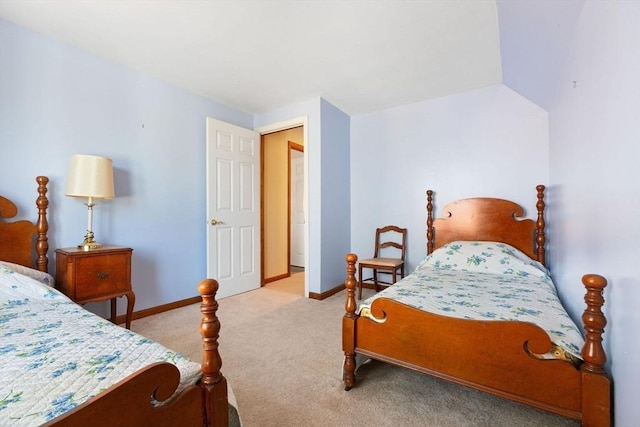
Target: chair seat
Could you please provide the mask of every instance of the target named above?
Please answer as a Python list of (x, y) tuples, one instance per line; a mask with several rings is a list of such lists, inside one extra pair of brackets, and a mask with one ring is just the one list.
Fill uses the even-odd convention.
[(362, 265), (384, 267), (388, 268), (392, 268), (401, 266), (405, 262), (401, 259), (389, 258), (371, 258), (369, 259), (365, 259), (358, 262)]

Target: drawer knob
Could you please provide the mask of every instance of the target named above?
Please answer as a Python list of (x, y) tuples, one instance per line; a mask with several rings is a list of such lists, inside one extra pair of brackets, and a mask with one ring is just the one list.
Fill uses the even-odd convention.
[(105, 279), (110, 275), (107, 273), (103, 272), (99, 272), (98, 274), (97, 272), (97, 277), (100, 279)]

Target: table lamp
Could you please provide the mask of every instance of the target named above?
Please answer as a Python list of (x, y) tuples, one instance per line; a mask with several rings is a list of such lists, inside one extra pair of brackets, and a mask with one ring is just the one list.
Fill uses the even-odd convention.
[(94, 240), (94, 234), (92, 230), (92, 223), (94, 199), (110, 199), (114, 198), (114, 185), (112, 160), (107, 158), (89, 155), (73, 155), (70, 162), (68, 174), (66, 193), (67, 196), (87, 198), (88, 215), (87, 232), (82, 243), (77, 246), (86, 251), (93, 249), (100, 248), (102, 245)]

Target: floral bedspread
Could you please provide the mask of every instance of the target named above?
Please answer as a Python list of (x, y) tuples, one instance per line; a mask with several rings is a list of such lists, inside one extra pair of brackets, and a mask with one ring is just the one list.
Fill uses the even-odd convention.
[(584, 340), (579, 330), (562, 305), (557, 295), (556, 289), (545, 267), (509, 245), (495, 242), (452, 242), (440, 248), (425, 258), (415, 271), (392, 286), (362, 302), (357, 312), (364, 315), (369, 309), (376, 298), (386, 297), (421, 310), (452, 317), (479, 320), (512, 320), (534, 323), (547, 332), (553, 344), (551, 352), (543, 357), (564, 359), (579, 365), (581, 358), (580, 353)]
[(174, 363), (181, 371), (181, 387), (196, 382), (201, 374), (200, 365), (157, 343), (107, 321), (85, 310), (53, 288), (17, 272), (6, 264), (0, 264), (0, 426), (36, 426), (50, 420), (79, 405), (130, 374), (154, 362), (163, 361)]

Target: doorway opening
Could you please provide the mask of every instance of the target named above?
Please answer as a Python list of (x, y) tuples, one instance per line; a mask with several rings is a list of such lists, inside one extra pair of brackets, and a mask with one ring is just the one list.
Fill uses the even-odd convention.
[(306, 296), (308, 292), (305, 273), (307, 245), (306, 236), (306, 179), (304, 141), (304, 125), (298, 124), (294, 126), (268, 131), (261, 131), (261, 241), (262, 285), (268, 285), (274, 289)]

